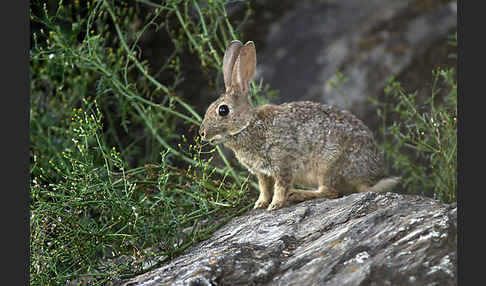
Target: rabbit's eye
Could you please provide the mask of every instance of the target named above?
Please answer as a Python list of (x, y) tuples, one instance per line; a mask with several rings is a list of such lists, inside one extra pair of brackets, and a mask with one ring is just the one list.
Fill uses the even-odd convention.
[(223, 104), (224, 105), (219, 106), (218, 110), (218, 114), (221, 116), (225, 116), (229, 114), (229, 107), (227, 105)]

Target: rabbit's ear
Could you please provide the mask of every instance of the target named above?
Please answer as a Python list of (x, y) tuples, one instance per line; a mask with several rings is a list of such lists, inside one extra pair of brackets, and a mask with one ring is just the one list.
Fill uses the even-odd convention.
[(252, 41), (248, 41), (240, 50), (239, 55), (234, 66), (232, 76), (232, 82), (233, 86), (238, 88), (243, 93), (247, 93), (250, 89), (250, 82), (254, 75), (256, 68), (256, 52), (254, 44)]
[(235, 62), (239, 54), (242, 44), (241, 42), (237, 40), (233, 40), (228, 46), (226, 49), (223, 60), (223, 71), (224, 81), (225, 87), (227, 91), (232, 87), (232, 76), (233, 68), (235, 64)]

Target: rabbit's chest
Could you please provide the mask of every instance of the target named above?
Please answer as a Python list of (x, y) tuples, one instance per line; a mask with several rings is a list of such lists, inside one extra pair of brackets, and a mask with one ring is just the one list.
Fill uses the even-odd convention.
[(241, 164), (244, 165), (253, 175), (260, 174), (271, 175), (271, 169), (270, 165), (266, 159), (264, 157), (257, 154), (251, 152), (239, 151), (240, 152), (235, 152), (236, 157)]

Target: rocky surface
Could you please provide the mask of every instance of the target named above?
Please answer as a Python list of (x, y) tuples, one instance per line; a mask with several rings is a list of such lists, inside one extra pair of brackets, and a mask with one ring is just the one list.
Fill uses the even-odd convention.
[[(367, 0), (328, 0), (324, 1), (304, 0), (296, 2), (277, 20), (266, 27), (267, 32), (262, 39), (253, 39), (251, 30), (245, 36), (249, 39), (256, 41), (258, 59), (257, 78), (261, 78), (274, 89), (279, 90), (278, 103), (299, 100), (310, 100), (333, 104), (351, 111), (366, 121), (370, 112), (374, 112), (372, 104), (367, 101), (367, 97), (376, 97), (383, 93), (386, 80), (389, 76), (404, 73), (421, 74), (413, 80), (419, 81), (421, 88), (432, 80), (431, 71), (439, 65), (444, 66), (448, 53), (440, 51), (448, 47), (448, 36), (455, 31), (457, 19), (457, 5), (454, 1), (432, 0)], [(416, 70), (411, 66), (424, 61), (430, 61), (432, 66), (421, 66), (422, 70)], [(332, 83), (338, 81), (336, 75), (339, 70), (345, 78), (336, 88)], [(417, 82), (405, 83), (404, 86), (417, 86)], [(443, 58), (425, 59), (426, 55), (430, 57), (441, 55)], [(264, 2), (269, 5), (275, 1), (268, 0)], [(365, 122), (372, 126), (373, 122)]]
[(128, 281), (124, 281), (123, 285), (277, 285), (456, 285), (457, 208), (455, 204), (446, 205), (425, 197), (394, 194), (359, 193), (332, 200), (317, 199), (287, 206), (276, 211), (254, 210), (234, 219), (216, 232), (210, 239), (196, 245), (166, 265)]

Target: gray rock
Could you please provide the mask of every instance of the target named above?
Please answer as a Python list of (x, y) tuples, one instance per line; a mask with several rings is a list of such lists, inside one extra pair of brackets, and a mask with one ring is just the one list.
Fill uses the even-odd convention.
[[(280, 20), (270, 25), (268, 34), (262, 44), (262, 50), (256, 42), (258, 58), (257, 74), (274, 89), (279, 90), (279, 103), (300, 100), (311, 100), (332, 104), (351, 111), (362, 119), (374, 107), (367, 101), (367, 97), (376, 97), (383, 92), (386, 79), (392, 75), (397, 75), (410, 68), (411, 63), (422, 57), (427, 50), (440, 38), (444, 41), (443, 45), (447, 46), (447, 36), (456, 28), (457, 14), (457, 3), (439, 0), (366, 0), (330, 0), (324, 1), (304, 0), (297, 2), (293, 8), (287, 11)], [(335, 89), (330, 83), (336, 80), (336, 74), (339, 71), (348, 79)], [(422, 71), (428, 77), (421, 77), (422, 84), (431, 79), (431, 70)]]
[(125, 282), (124, 285), (278, 285), (456, 285), (457, 208), (455, 204), (447, 205), (425, 197), (395, 194), (358, 193), (332, 200), (316, 199), (288, 206), (273, 212), (254, 210), (234, 219), (216, 232), (210, 239), (192, 247), (185, 253), (164, 266)]

